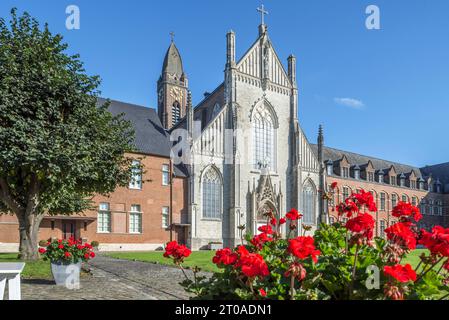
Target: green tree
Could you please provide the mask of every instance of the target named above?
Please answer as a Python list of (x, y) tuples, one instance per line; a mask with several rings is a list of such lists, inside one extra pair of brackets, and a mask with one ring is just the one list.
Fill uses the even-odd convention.
[(17, 16), (17, 9), (12, 9), (9, 26), (4, 19), (0, 20), (0, 213), (17, 215), (20, 235), (20, 257), (25, 260), (37, 259), (38, 230), (44, 215), (69, 215), (81, 212), (92, 207), (92, 197), (96, 194), (108, 194), (118, 186), (125, 186), (130, 180), (131, 160), (125, 153), (131, 150), (134, 132), (130, 123), (124, 120), (122, 116), (113, 116), (107, 109), (109, 105), (97, 106), (98, 88), (100, 81), (99, 76), (87, 76), (78, 55), (67, 55), (68, 45), (62, 42), (62, 36), (50, 33), (47, 24), (43, 27), (27, 13)]

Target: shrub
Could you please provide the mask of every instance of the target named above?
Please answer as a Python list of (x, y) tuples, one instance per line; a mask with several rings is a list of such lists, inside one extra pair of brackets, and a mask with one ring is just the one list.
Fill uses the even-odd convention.
[[(387, 239), (374, 237), (375, 221), (371, 213), (378, 211), (371, 194), (362, 190), (357, 194), (353, 194), (336, 208), (339, 217), (337, 222), (331, 225), (322, 224), (312, 237), (304, 234), (297, 237), (292, 237), (302, 216), (297, 210), (293, 209), (278, 221), (271, 212), (267, 214), (267, 224), (259, 228), (260, 234), (253, 237), (246, 235), (246, 242), (234, 249), (226, 248), (217, 251), (213, 261), (223, 272), (213, 274), (210, 278), (198, 277), (198, 268), (194, 268), (194, 280), (187, 278), (182, 284), (187, 291), (195, 294), (195, 299), (244, 299), (341, 300), (384, 299), (400, 300), (407, 299), (447, 299), (449, 290), (449, 230), (438, 226), (430, 232), (418, 230), (416, 223), (422, 218), (418, 208), (402, 201), (393, 209), (393, 215), (399, 221), (386, 229)], [(414, 269), (409, 265), (400, 264), (404, 256), (416, 248), (416, 244), (420, 244), (429, 249), (430, 253), (422, 255), (420, 264)], [(281, 237), (281, 226), (287, 221), (288, 234), (286, 238)], [(182, 270), (182, 262), (187, 255), (175, 258), (175, 262)], [(303, 225), (303, 230), (310, 230), (310, 227)], [(343, 218), (349, 219), (345, 224)]]
[(91, 244), (92, 247), (97, 248), (99, 247), (99, 242), (97, 241), (92, 241)]

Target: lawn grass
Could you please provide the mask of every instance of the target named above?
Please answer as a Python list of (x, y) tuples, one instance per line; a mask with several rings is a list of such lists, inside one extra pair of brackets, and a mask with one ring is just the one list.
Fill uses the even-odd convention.
[[(49, 261), (38, 260), (38, 261), (29, 262), (25, 262), (25, 267), (23, 272), (21, 276), (26, 279), (52, 279), (51, 269)], [(0, 262), (22, 262), (18, 258), (18, 253), (0, 253)]]
[[(174, 265), (171, 259), (163, 257), (163, 252), (155, 251), (151, 252), (120, 252), (106, 253), (105, 255), (113, 258), (146, 262), (154, 263), (172, 266)], [(183, 266), (191, 268), (197, 266), (204, 271), (216, 272), (221, 270), (212, 263), (212, 258), (215, 254), (215, 251), (194, 251), (189, 257), (183, 264)]]
[[(154, 251), (152, 252), (118, 252), (106, 253), (105, 255), (113, 258), (146, 262), (154, 263), (173, 266), (172, 260), (163, 257), (163, 252)], [(212, 272), (221, 271), (212, 262), (212, 258), (215, 254), (215, 251), (196, 251), (192, 252), (191, 256), (185, 260), (184, 267), (191, 267), (198, 266), (203, 270)], [(412, 252), (402, 260), (401, 264), (405, 264), (409, 263), (414, 268), (419, 264), (420, 260), (419, 256), (423, 253), (429, 254), (427, 249), (417, 249)]]

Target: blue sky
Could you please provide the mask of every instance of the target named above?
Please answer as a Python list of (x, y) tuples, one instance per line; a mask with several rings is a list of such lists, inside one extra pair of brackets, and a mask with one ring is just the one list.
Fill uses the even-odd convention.
[[(270, 36), (279, 55), (284, 61), (291, 52), (298, 58), (299, 104), (299, 115), (302, 126), (310, 141), (315, 141), (318, 124), (324, 124), (326, 142), (328, 146), (413, 165), (421, 166), (449, 161), (449, 0), (400, 0), (390, 1), (370, 0), (310, 0), (306, 1), (264, 0), (265, 7), (270, 13), (266, 19)], [(0, 0), (0, 17), (7, 17), (12, 7), (28, 11), (42, 22), (48, 22), (53, 32), (62, 34), (70, 45), (70, 53), (80, 53), (89, 74), (99, 74), (102, 78), (101, 95), (119, 100), (154, 107), (156, 103), (156, 82), (160, 74), (163, 58), (170, 41), (169, 32), (174, 30), (176, 44), (180, 50), (195, 102), (199, 102), (204, 92), (213, 90), (222, 81), (226, 54), (225, 47), (225, 33), (231, 29), (236, 32), (237, 56), (241, 56), (256, 39), (260, 17), (255, 9), (262, 2), (250, 0), (207, 1), (203, 0), (178, 1), (129, 0), (125, 1), (95, 0), (39, 0)], [(81, 29), (68, 31), (65, 27), (66, 7), (71, 4), (79, 5), (81, 13)], [(365, 25), (365, 9), (372, 3), (380, 8), (381, 30), (366, 30)]]

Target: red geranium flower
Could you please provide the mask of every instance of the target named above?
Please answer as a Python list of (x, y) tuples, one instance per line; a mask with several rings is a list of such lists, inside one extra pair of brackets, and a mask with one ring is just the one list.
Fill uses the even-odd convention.
[(38, 252), (41, 254), (44, 254), (46, 251), (47, 250), (43, 248), (39, 248)]
[(411, 223), (404, 222), (400, 222), (393, 225), (386, 229), (385, 230), (386, 235), (387, 233), (387, 238), (395, 243), (399, 244), (400, 246), (405, 247), (413, 251), (416, 247), (416, 235), (410, 228)]
[(262, 288), (260, 288), (259, 291), (259, 293), (262, 297), (266, 297), (267, 296), (267, 292)]
[(399, 218), (404, 217), (408, 218), (412, 218), (417, 222), (421, 220), (422, 216), (418, 207), (414, 206), (409, 203), (403, 202), (401, 201), (393, 208), (392, 213), (393, 216)]
[(354, 233), (360, 234), (361, 235), (369, 240), (371, 240), (373, 236), (373, 232), (375, 224), (375, 220), (374, 219), (370, 214), (366, 213), (362, 214), (359, 214), (358, 216), (347, 221), (346, 226), (347, 229)]
[(282, 225), (286, 223), (286, 219), (285, 218), (281, 218), (279, 221), (279, 224)]
[(258, 232), (259, 231), (263, 233), (268, 234), (268, 235), (273, 234), (273, 231), (271, 226), (269, 225), (263, 225), (258, 228)]
[(90, 257), (89, 253), (85, 253), (84, 256), (84, 257), (87, 261)]
[(389, 266), (385, 266), (384, 268), (384, 272), (385, 274), (394, 278), (398, 281), (404, 283), (411, 281), (416, 281), (417, 277), (416, 273), (412, 268), (410, 264), (406, 264), (405, 266), (399, 265)]
[(337, 187), (338, 183), (337, 182), (333, 182), (331, 185), (331, 189), (335, 189)]
[(229, 248), (223, 248), (225, 249), (218, 250), (212, 260), (214, 264), (219, 265), (234, 265), (238, 258), (238, 255), (230, 250)]
[(90, 257), (93, 258), (96, 256), (94, 252), (90, 252)]
[(421, 237), (419, 243), (425, 246), (430, 250), (432, 254), (438, 254), (445, 257), (449, 257), (449, 228), (444, 228), (440, 226), (435, 226), (430, 233), (425, 230), (421, 230)]
[(254, 253), (249, 253), (247, 249), (243, 246), (239, 246), (237, 250), (240, 255), (238, 260), (234, 267), (236, 268), (240, 268), (243, 274), (249, 278), (260, 277), (264, 277), (269, 275), (270, 273), (266, 264), (262, 256), (258, 254)]
[(191, 255), (191, 250), (189, 249), (184, 245), (180, 245), (175, 241), (174, 241), (167, 243), (165, 252), (163, 256), (169, 258), (167, 257), (172, 257), (174, 258), (176, 262), (181, 261), (185, 258)]
[(272, 226), (276, 226), (277, 224), (277, 220), (274, 216), (270, 221), (270, 223)]
[(64, 256), (67, 258), (71, 257), (71, 253), (67, 252), (66, 253), (65, 251)]
[(64, 245), (61, 244), (59, 245), (58, 246), (59, 249), (64, 249)]
[(254, 236), (252, 240), (251, 238), (251, 244), (253, 244), (256, 248), (260, 250), (266, 242), (272, 241), (273, 239), (269, 237), (268, 236), (266, 233), (261, 233), (261, 234)]
[(286, 218), (292, 221), (295, 221), (301, 219), (303, 215), (299, 213), (296, 209), (292, 208), (286, 215)]
[(314, 239), (309, 236), (301, 236), (294, 239), (289, 240), (288, 251), (299, 259), (304, 260), (310, 256), (315, 263), (317, 262), (317, 257), (321, 252), (315, 248), (314, 243)]

